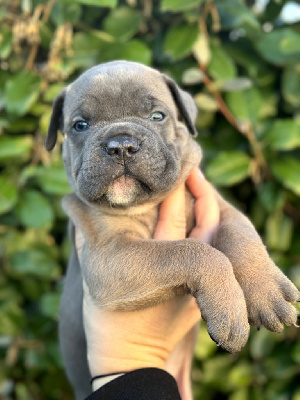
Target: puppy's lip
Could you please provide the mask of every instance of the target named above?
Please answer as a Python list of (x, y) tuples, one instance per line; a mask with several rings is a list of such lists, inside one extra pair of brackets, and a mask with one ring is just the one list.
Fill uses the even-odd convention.
[(122, 175), (122, 176), (114, 180), (108, 187), (106, 194), (107, 199), (114, 204), (118, 204), (123, 205), (131, 203), (136, 197), (138, 184), (137, 180), (130, 176)]
[(136, 183), (136, 179), (135, 179), (132, 177), (127, 175), (123, 175), (113, 181), (110, 186), (112, 185), (115, 189), (119, 190), (123, 190), (124, 189), (127, 187), (134, 185)]

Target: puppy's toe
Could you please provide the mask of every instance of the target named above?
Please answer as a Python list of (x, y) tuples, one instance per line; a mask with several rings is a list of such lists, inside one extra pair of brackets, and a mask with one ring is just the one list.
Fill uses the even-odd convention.
[(235, 353), (241, 350), (245, 345), (248, 339), (250, 328), (246, 316), (242, 315), (231, 317), (230, 319), (226, 314), (219, 319), (220, 320), (208, 321), (207, 325), (207, 329), (210, 336), (215, 343), (231, 353)]
[(214, 342), (218, 345), (222, 346), (223, 343), (227, 342), (229, 336), (230, 330), (230, 321), (228, 315), (224, 314), (220, 314), (216, 316), (218, 317), (212, 318), (208, 318), (207, 321), (207, 330), (209, 335)]
[(283, 275), (279, 277), (278, 282), (280, 288), (285, 300), (289, 302), (296, 302), (300, 300), (300, 293), (298, 289), (296, 287), (286, 276), (282, 274)]
[(250, 328), (249, 324), (248, 323), (246, 324), (233, 324), (230, 334), (228, 338), (227, 346), (227, 350), (232, 353), (234, 353), (240, 351), (246, 344), (249, 336)]
[(277, 315), (278, 319), (284, 324), (289, 326), (297, 323), (297, 312), (295, 308), (290, 304), (283, 300), (277, 300), (275, 304), (274, 305), (274, 310)]
[(274, 312), (266, 313), (261, 313), (260, 315), (260, 319), (262, 323), (266, 328), (272, 332), (281, 333), (283, 330), (283, 325), (276, 314)]

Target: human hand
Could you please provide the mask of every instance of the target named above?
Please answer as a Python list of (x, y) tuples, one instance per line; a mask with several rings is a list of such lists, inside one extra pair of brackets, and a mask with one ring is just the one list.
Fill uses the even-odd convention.
[[(91, 375), (107, 374), (117, 372), (124, 372), (145, 367), (154, 367), (166, 369), (174, 375), (179, 371), (174, 371), (174, 358), (182, 357), (182, 344), (187, 335), (199, 320), (201, 315), (194, 298), (189, 295), (174, 298), (157, 306), (132, 312), (118, 311), (109, 311), (97, 308), (89, 296), (88, 288), (84, 286), (83, 314), (88, 350), (88, 359)], [(195, 209), (196, 225), (190, 234), (190, 237), (209, 242), (219, 222), (219, 211), (213, 190), (203, 177), (198, 169), (194, 169), (186, 182), (195, 199)], [(186, 230), (185, 211), (185, 188), (182, 184), (178, 189), (167, 198), (161, 205), (158, 223), (154, 235), (154, 240), (177, 240), (184, 239)], [(80, 260), (81, 249), (83, 245), (83, 237), (80, 231), (76, 229), (76, 246)], [(115, 376), (96, 380), (93, 385), (94, 391)]]

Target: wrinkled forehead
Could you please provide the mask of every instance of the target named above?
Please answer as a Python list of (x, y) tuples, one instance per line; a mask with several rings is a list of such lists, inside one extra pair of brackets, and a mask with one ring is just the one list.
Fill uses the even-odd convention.
[(153, 107), (161, 105), (167, 108), (171, 111), (176, 112), (176, 108), (171, 94), (161, 74), (157, 71), (144, 66), (129, 66), (125, 65), (116, 65), (95, 67), (83, 74), (73, 83), (67, 89), (67, 94), (65, 102), (65, 109), (70, 116), (74, 114), (85, 114), (87, 118), (101, 113), (101, 119), (110, 119), (117, 116), (125, 116), (133, 113), (150, 111)]

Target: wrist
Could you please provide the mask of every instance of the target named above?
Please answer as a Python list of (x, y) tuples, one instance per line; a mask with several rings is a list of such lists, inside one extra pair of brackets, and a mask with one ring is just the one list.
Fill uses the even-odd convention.
[(95, 376), (91, 379), (92, 390), (95, 391), (99, 389), (106, 384), (115, 379), (125, 374), (123, 373), (125, 372), (118, 372), (114, 373)]

